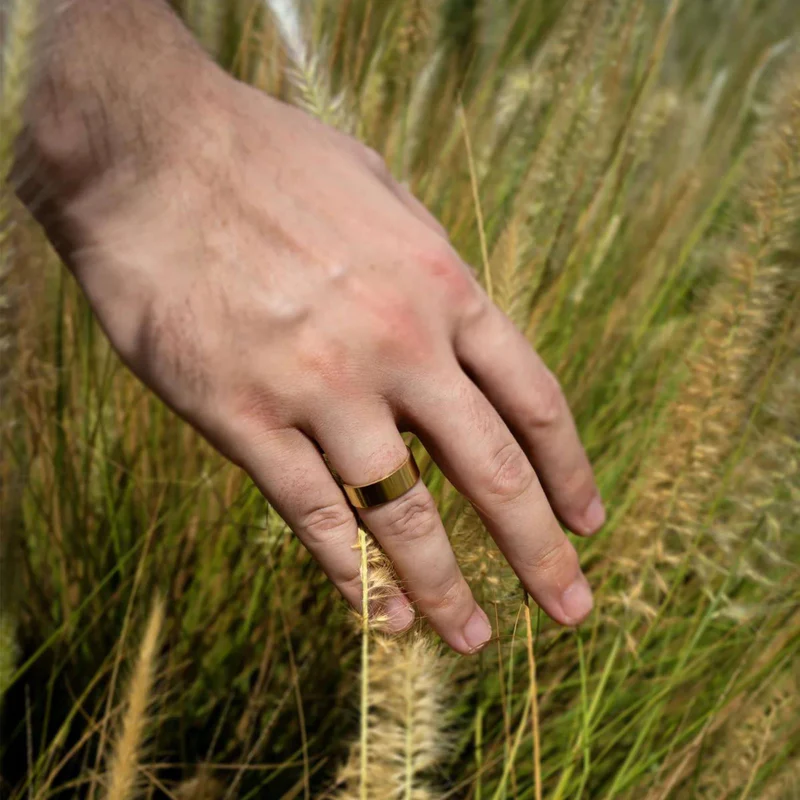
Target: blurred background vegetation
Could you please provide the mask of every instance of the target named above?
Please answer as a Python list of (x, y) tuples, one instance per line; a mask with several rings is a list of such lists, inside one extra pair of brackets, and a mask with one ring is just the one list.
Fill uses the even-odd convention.
[[(0, 218), (2, 301), (2, 607), (0, 633), (3, 797), (132, 797), (605, 798), (800, 798), (800, 703), (798, 699), (800, 456), (800, 16), (796, 0), (312, 0), (305, 3), (188, 0), (177, 8), (212, 55), (231, 73), (352, 133), (374, 147), (445, 225), (457, 249), (561, 379), (596, 469), (611, 517), (602, 534), (576, 544), (596, 594), (596, 611), (578, 632), (560, 629), (533, 608), (529, 626), (520, 589), (473, 514), (421, 451), (418, 456), (475, 593), (496, 619), (497, 641), (472, 660), (445, 653), (423, 628), (392, 642), (370, 631), (363, 651), (360, 626), (256, 489), (128, 375), (110, 350), (71, 278), (4, 186)], [(25, 0), (5, 23), (0, 170), (8, 170), (26, 42)], [(301, 19), (302, 44), (286, 35), (293, 12)]]

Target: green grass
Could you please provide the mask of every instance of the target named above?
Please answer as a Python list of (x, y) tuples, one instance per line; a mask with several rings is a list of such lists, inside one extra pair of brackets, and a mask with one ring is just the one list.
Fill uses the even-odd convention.
[[(442, 0), (436, 3), (352, 0), (310, 2), (304, 21), (313, 60), (293, 64), (273, 19), (261, 4), (230, 0), (216, 16), (196, 2), (185, 9), (205, 45), (236, 75), (340, 125), (376, 148), (445, 225), (456, 247), (561, 379), (596, 469), (611, 519), (597, 538), (575, 542), (596, 594), (596, 611), (578, 631), (562, 630), (532, 607), (533, 685), (522, 594), (474, 516), (423, 453), (420, 460), (468, 579), (497, 625), (498, 640), (473, 660), (421, 646), (419, 638), (387, 644), (370, 635), (367, 695), (361, 694), (361, 632), (319, 571), (251, 484), (148, 393), (118, 364), (75, 286), (32, 224), (5, 200), (5, 293), (13, 302), (11, 382), (3, 400), (3, 605), (2, 793), (13, 798), (100, 796), (127, 701), (127, 686), (155, 595), (163, 597), (166, 612), (140, 776), (143, 796), (207, 797), (322, 797), (341, 776), (341, 797), (360, 796), (359, 742), (367, 737), (367, 797), (536, 798), (531, 698), (537, 698), (542, 795), (549, 798), (793, 798), (800, 793), (799, 610), (800, 426), (800, 21), (794, 0), (691, 2), (636, 0)], [(400, 731), (403, 782), (392, 790), (389, 726)], [(406, 685), (408, 715), (384, 699)]]

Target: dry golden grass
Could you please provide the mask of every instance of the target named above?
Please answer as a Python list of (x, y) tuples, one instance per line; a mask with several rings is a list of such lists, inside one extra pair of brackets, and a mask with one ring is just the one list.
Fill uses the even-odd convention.
[(348, 760), (339, 772), (335, 797), (342, 799), (383, 797), (389, 800), (426, 800), (439, 796), (428, 781), (440, 765), (448, 748), (448, 734), (447, 693), (445, 685), (445, 666), (439, 654), (439, 646), (431, 642), (429, 634), (414, 632), (394, 639), (379, 635), (375, 636), (370, 649), (367, 718), (368, 756), (365, 770), (361, 767), (361, 743), (353, 744)]
[[(650, 569), (636, 572), (633, 586), (620, 596), (622, 606), (654, 618), (657, 604), (647, 602), (650, 591), (665, 595), (671, 590), (659, 567), (675, 567), (687, 552), (693, 555), (690, 569), (705, 580), (710, 570), (735, 569), (733, 560), (739, 558), (748, 528), (737, 531), (729, 524), (709, 531), (709, 520), (729, 488), (725, 472), (732, 453), (750, 446), (749, 424), (764, 402), (764, 391), (770, 387), (774, 369), (787, 350), (787, 333), (795, 326), (800, 286), (796, 260), (800, 219), (800, 81), (797, 67), (788, 68), (786, 80), (774, 96), (774, 116), (764, 121), (762, 134), (752, 148), (747, 184), (742, 193), (742, 228), (737, 241), (725, 251), (722, 264), (723, 278), (711, 295), (688, 360), (688, 374), (683, 391), (668, 410), (665, 428), (670, 431), (648, 461), (645, 483), (627, 529), (623, 555), (631, 565), (646, 559)], [(732, 497), (741, 506), (748, 497), (740, 491)], [(791, 443), (787, 442), (786, 457), (791, 458)], [(746, 508), (747, 518), (752, 521), (752, 508)]]
[[(30, 224), (7, 228), (15, 276), (25, 276), (14, 307), (15, 377), (3, 423), (3, 475), (25, 475), (19, 492), (13, 617), (3, 615), (3, 636), (18, 643), (19, 658), (10, 660), (3, 726), (1, 791), (16, 799), (83, 792), (104, 763), (106, 728), (117, 730), (115, 796), (502, 798), (788, 798), (797, 792), (800, 737), (794, 667), (800, 654), (797, 527), (800, 522), (799, 158), (800, 74), (796, 54), (800, 25), (794, 0), (753, 3), (651, 3), (646, 0), (441, 0), (435, 3), (317, 0), (292, 22), (249, 0), (226, 0), (223, 14), (193, 0), (184, 9), (205, 44), (233, 74), (345, 128), (376, 149), (444, 224), (458, 250), (560, 378), (573, 408), (611, 515), (604, 533), (576, 544), (596, 592), (596, 614), (577, 632), (563, 631), (532, 608), (528, 626), (519, 586), (477, 517), (420, 450), (418, 457), (468, 579), (495, 624), (496, 640), (475, 659), (457, 659), (434, 644), (423, 620), (396, 641), (380, 634), (380, 601), (395, 577), (372, 537), (365, 537), (365, 592), (377, 610), (355, 621), (256, 490), (121, 370), (81, 298)], [(164, 596), (158, 720), (146, 747), (148, 679), (132, 680), (122, 728), (115, 728), (116, 663), (128, 650), (126, 632), (147, 627), (137, 596)], [(0, 152), (10, 152), (10, 128), (2, 128)]]
[(155, 676), (160, 635), (165, 613), (163, 600), (157, 596), (153, 603), (136, 661), (130, 678), (120, 730), (115, 743), (108, 770), (108, 785), (105, 797), (109, 800), (130, 800), (138, 795), (137, 787), (140, 783), (138, 769), (142, 757), (149, 716), (148, 712), (153, 703), (152, 695)]

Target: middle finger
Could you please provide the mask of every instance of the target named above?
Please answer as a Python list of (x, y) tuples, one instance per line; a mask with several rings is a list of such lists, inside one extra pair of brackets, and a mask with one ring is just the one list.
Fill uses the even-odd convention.
[(494, 407), (458, 366), (454, 366), (422, 392), (417, 384), (414, 398), (405, 398), (402, 411), (410, 418), (428, 450), (456, 488), (470, 499), (503, 553), (529, 593), (553, 619), (563, 624), (578, 624), (592, 609), (591, 590), (580, 568), (576, 551), (560, 527), (534, 470), (522, 449)]

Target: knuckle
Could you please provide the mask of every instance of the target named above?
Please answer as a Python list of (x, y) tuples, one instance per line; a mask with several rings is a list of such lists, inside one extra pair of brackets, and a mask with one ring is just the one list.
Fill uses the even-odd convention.
[(477, 326), (485, 319), (487, 318), (491, 311), (495, 308), (489, 298), (477, 284), (471, 276), (466, 276), (470, 284), (469, 290), (463, 292), (460, 305), (461, 315), (461, 324), (467, 329)]
[(531, 427), (550, 427), (562, 419), (566, 408), (566, 402), (563, 391), (556, 377), (550, 370), (545, 368), (543, 372), (543, 376), (536, 389), (536, 396), (533, 402), (533, 406), (527, 414)]
[(392, 502), (387, 510), (387, 516), (382, 526), (384, 534), (393, 538), (401, 537), (406, 540), (413, 541), (426, 537), (435, 532), (438, 521), (438, 512), (432, 497), (427, 491), (411, 491)]
[(206, 438), (230, 460), (246, 470), (258, 485), (263, 454), (271, 452), (273, 447), (279, 446), (283, 436), (292, 429), (290, 425), (279, 417), (277, 413), (255, 409), (244, 411), (238, 405), (222, 402), (208, 413), (200, 430)]
[(562, 534), (553, 542), (535, 551), (526, 564), (527, 571), (542, 576), (547, 576), (559, 583), (558, 576), (571, 576), (577, 572), (579, 566), (576, 551), (567, 538)]
[(516, 442), (509, 442), (500, 448), (490, 462), (490, 466), (488, 482), (488, 490), (495, 497), (503, 500), (512, 501), (523, 495), (531, 486), (535, 477), (533, 470), (524, 453)]
[(379, 342), (387, 344), (401, 343), (408, 332), (414, 328), (419, 316), (411, 299), (401, 292), (386, 294), (386, 307), (375, 313), (371, 320), (370, 335)]
[(300, 524), (307, 540), (312, 544), (321, 544), (330, 542), (332, 534), (345, 529), (349, 530), (355, 528), (355, 519), (349, 508), (342, 503), (333, 503), (311, 507), (302, 514)]
[(422, 267), (426, 275), (433, 279), (443, 292), (449, 303), (454, 305), (464, 314), (480, 312), (488, 303), (488, 299), (481, 291), (473, 275), (447, 241), (435, 236), (432, 241), (424, 245), (414, 258)]
[(401, 296), (387, 308), (381, 316), (374, 319), (370, 329), (370, 337), (371, 345), (381, 361), (398, 365), (421, 365), (429, 362), (438, 342), (431, 335), (428, 323), (415, 305), (408, 299)]
[(454, 285), (460, 285), (468, 280), (469, 275), (459, 257), (448, 243), (432, 235), (428, 237), (431, 241), (424, 243), (415, 259), (420, 262), (429, 273)]

